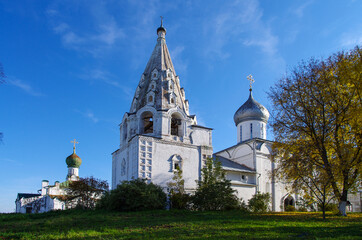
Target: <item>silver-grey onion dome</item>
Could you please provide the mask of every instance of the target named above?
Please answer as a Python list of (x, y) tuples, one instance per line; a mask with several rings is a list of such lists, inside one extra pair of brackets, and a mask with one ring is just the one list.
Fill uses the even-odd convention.
[(263, 122), (267, 123), (269, 116), (269, 111), (262, 105), (255, 100), (252, 95), (252, 93), (250, 90), (250, 94), (248, 99), (236, 112), (234, 116), (234, 119), (236, 126), (241, 122), (251, 120), (263, 121)]

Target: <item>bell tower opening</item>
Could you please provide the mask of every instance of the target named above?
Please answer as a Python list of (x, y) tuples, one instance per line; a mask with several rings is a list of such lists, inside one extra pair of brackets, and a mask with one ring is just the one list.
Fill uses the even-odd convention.
[(181, 136), (182, 134), (182, 123), (181, 118), (177, 115), (179, 114), (174, 113), (173, 115), (172, 113), (171, 120), (171, 135), (176, 136)]
[(142, 114), (141, 119), (141, 129), (142, 133), (148, 134), (149, 133), (153, 133), (153, 114), (150, 112), (146, 112)]

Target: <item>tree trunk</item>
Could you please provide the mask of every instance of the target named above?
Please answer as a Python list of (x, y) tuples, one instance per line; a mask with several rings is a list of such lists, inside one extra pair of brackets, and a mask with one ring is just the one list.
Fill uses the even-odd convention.
[(346, 209), (347, 201), (340, 201), (339, 204), (339, 214), (343, 216), (347, 216), (346, 211)]

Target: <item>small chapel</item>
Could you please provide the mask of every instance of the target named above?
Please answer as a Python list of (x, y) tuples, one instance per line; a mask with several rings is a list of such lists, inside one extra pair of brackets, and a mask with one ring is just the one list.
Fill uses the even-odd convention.
[(201, 170), (204, 166), (206, 159), (211, 157), (220, 162), (238, 197), (246, 201), (258, 192), (269, 192), (272, 197), (271, 210), (276, 211), (282, 211), (288, 205), (295, 205), (296, 196), (288, 193), (284, 188), (284, 184), (278, 182), (271, 174), (275, 166), (271, 158), (271, 141), (267, 140), (266, 132), (269, 113), (267, 109), (253, 98), (252, 91), (253, 76), (247, 76), (250, 82), (249, 99), (235, 112), (234, 121), (236, 126), (237, 140), (235, 145), (213, 154), (212, 139), (212, 128), (198, 125), (196, 116), (189, 113), (189, 102), (186, 97), (186, 93), (174, 68), (166, 42), (166, 31), (161, 19), (161, 25), (157, 30), (157, 40), (156, 44), (138, 84), (129, 112), (124, 113), (120, 128), (120, 142), (119, 149), (112, 153), (112, 190), (123, 181), (138, 178), (146, 179), (167, 189), (167, 183), (171, 181), (176, 168), (180, 168), (183, 172), (183, 177), (185, 181), (185, 190), (189, 193), (195, 192), (197, 185), (197, 180), (201, 180)]
[(68, 203), (66, 206), (66, 189), (71, 181), (75, 181), (79, 180), (79, 169), (81, 165), (82, 161), (80, 157), (76, 153), (76, 149), (75, 144), (79, 143), (75, 139), (71, 142), (74, 143), (73, 149), (73, 153), (66, 158), (66, 162), (68, 170), (66, 181), (60, 183), (59, 181), (55, 181), (54, 185), (50, 185), (48, 180), (42, 180), (41, 187), (36, 193), (18, 193), (17, 197), (15, 201), (16, 209), (15, 213), (41, 213), (50, 211), (55, 210), (64, 210), (70, 207)]

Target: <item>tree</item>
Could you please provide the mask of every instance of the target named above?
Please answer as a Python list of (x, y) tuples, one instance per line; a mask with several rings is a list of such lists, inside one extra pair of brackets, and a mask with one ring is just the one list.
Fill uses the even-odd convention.
[(66, 199), (67, 204), (72, 206), (75, 204), (80, 207), (84, 209), (91, 209), (95, 208), (97, 201), (101, 198), (103, 194), (109, 190), (109, 186), (107, 182), (93, 177), (92, 175), (91, 177), (81, 178), (77, 181), (71, 181), (68, 186), (66, 190), (67, 196), (67, 201)]
[(185, 191), (184, 184), (184, 180), (182, 176), (182, 170), (178, 167), (177, 166), (176, 170), (172, 179), (173, 181), (168, 183), (169, 193), (170, 208), (179, 209), (185, 209), (189, 206), (190, 197)]
[(124, 181), (108, 194), (104, 195), (100, 202), (99, 207), (110, 210), (125, 211), (155, 210), (156, 209), (165, 209), (167, 197), (166, 194), (161, 187), (157, 185), (152, 183), (148, 183), (143, 179), (137, 179), (129, 181)]
[[(325, 212), (329, 202), (335, 199), (331, 185), (331, 179), (321, 167), (314, 164), (315, 161), (310, 159), (316, 156), (310, 154), (306, 155), (306, 149), (300, 149), (292, 153), (294, 154), (285, 159), (285, 161), (280, 161), (280, 165), (277, 169), (276, 173), (279, 177), (284, 178), (292, 182), (291, 186), (293, 191), (298, 193), (303, 196), (303, 201), (307, 201), (312, 206), (316, 201), (322, 210), (323, 214), (323, 219), (325, 219)], [(293, 146), (294, 149), (305, 147), (304, 143), (297, 146)]]
[(272, 127), (276, 140), (274, 146), (279, 154), (279, 160), (280, 171), (285, 172), (285, 177), (292, 182), (299, 175), (292, 173), (298, 165), (288, 164), (287, 161), (298, 161), (298, 156), (303, 161), (307, 161), (310, 171), (320, 171), (323, 178), (328, 179), (328, 183), (339, 202), (339, 210), (342, 215), (346, 215), (347, 193), (355, 189), (361, 178), (361, 144), (362, 128), (361, 124), (362, 118), (361, 99), (362, 79), (362, 50), (358, 47), (348, 52), (341, 52), (334, 54), (325, 60), (310, 59), (306, 62), (302, 62), (281, 79), (270, 89), (268, 96), (274, 107), (272, 113), (273, 118)]
[(219, 161), (215, 161), (210, 158), (206, 160), (205, 167), (201, 170), (202, 174), (202, 177), (200, 181), (198, 181), (198, 187), (192, 201), (194, 205), (195, 209), (204, 211), (205, 210), (222, 210), (235, 209), (239, 208), (240, 204), (239, 200), (234, 194), (235, 190), (232, 189), (230, 181), (226, 179), (224, 170), (223, 170)]

